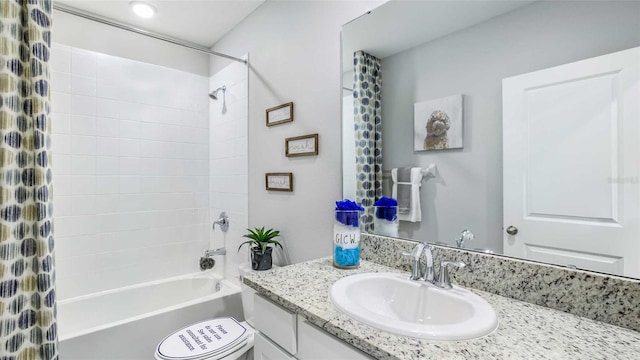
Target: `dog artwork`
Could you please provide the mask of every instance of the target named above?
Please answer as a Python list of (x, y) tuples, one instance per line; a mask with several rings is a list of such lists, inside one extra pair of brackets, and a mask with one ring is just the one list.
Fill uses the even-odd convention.
[(462, 134), (462, 124), (463, 116), (462, 112), (463, 104), (463, 95), (455, 95), (438, 99), (425, 101), (414, 104), (414, 151), (421, 151), (445, 150), (463, 147)]
[(436, 150), (449, 148), (447, 133), (450, 127), (449, 117), (444, 111), (436, 110), (430, 116), (426, 124), (426, 135), (424, 141), (424, 150)]

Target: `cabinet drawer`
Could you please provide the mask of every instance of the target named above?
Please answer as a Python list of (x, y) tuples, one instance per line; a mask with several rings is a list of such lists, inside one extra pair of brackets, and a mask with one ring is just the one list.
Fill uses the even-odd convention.
[(337, 360), (372, 360), (373, 358), (364, 353), (359, 350), (316, 327), (310, 324), (301, 317), (298, 318), (298, 352), (296, 357), (301, 360), (324, 360), (328, 359)]
[(260, 332), (291, 354), (295, 355), (297, 350), (296, 331), (296, 314), (288, 311), (257, 294), (254, 297), (254, 322), (256, 327)]
[(254, 360), (295, 360), (295, 358), (288, 354), (284, 351), (278, 347), (260, 333), (256, 332), (254, 340)]

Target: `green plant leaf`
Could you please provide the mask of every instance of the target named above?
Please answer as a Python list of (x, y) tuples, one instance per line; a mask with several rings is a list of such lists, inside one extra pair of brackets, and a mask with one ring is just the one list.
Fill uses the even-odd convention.
[(243, 245), (248, 244), (251, 248), (252, 246), (255, 241), (251, 240), (247, 240), (249, 241), (246, 241), (240, 244), (237, 251), (239, 252)]
[(264, 227), (251, 229), (247, 228), (248, 233), (244, 234), (243, 237), (250, 239), (239, 245), (238, 252), (243, 245), (247, 244), (251, 247), (259, 247), (261, 251), (264, 255), (268, 246), (272, 244), (283, 249), (282, 245), (277, 241), (273, 239), (281, 235), (278, 230), (270, 229), (265, 230), (264, 225)]
[(261, 253), (264, 254), (266, 252), (267, 244), (266, 242), (260, 242)]

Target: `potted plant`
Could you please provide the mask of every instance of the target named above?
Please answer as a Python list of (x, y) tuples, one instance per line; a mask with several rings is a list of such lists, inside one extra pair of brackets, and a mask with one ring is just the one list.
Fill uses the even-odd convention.
[(273, 244), (280, 247), (282, 250), (282, 245), (273, 238), (279, 237), (279, 231), (273, 229), (269, 229), (265, 231), (264, 227), (260, 228), (256, 228), (252, 229), (247, 229), (248, 233), (242, 236), (251, 240), (244, 241), (238, 248), (238, 251), (246, 244), (250, 245), (251, 255), (252, 270), (267, 270), (272, 268), (272, 255), (273, 247), (268, 245)]

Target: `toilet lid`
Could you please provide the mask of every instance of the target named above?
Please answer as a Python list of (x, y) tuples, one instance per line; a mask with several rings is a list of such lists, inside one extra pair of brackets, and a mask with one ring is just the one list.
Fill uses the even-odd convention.
[(249, 331), (235, 319), (231, 317), (226, 317), (208, 320), (193, 324), (178, 330), (168, 336), (158, 344), (156, 354), (160, 357), (167, 360), (195, 360), (207, 357), (211, 357), (223, 352), (230, 352), (235, 348), (243, 346), (246, 342)]

